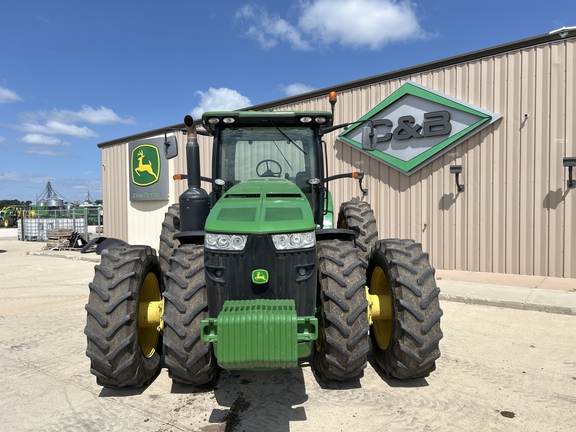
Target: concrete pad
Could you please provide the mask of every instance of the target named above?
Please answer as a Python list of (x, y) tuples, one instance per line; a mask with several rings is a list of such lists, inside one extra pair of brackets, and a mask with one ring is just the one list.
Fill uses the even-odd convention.
[(464, 282), (498, 285), (522, 287), (529, 288), (536, 288), (540, 286), (547, 277), (541, 276), (514, 275), (494, 273), (474, 272), (448, 270), (436, 270), (436, 276), (438, 280), (454, 280)]
[(559, 292), (551, 290), (539, 289), (533, 289), (530, 294), (526, 302), (532, 310), (538, 310), (547, 312), (562, 313), (562, 310), (572, 311), (571, 315), (576, 315), (576, 293), (572, 292)]
[(536, 288), (547, 290), (555, 290), (567, 292), (576, 292), (576, 278), (556, 278), (548, 277)]
[(466, 282), (437, 280), (437, 283), (441, 290), (440, 296), (441, 300), (460, 302), (470, 304), (484, 305), (525, 310), (529, 310), (570, 315), (576, 315), (576, 292), (562, 292), (549, 290), (498, 285), (492, 285)]
[(531, 293), (531, 289), (519, 287), (498, 285), (489, 285), (478, 283), (455, 281), (448, 281), (440, 280), (436, 282), (441, 289), (443, 294), (448, 297), (459, 297), (469, 299), (475, 299), (479, 301), (485, 301), (491, 304), (512, 302), (515, 303), (525, 303)]

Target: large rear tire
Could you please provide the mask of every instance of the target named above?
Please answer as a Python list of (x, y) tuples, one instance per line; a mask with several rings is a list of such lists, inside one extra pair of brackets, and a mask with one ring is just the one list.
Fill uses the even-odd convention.
[(88, 303), (85, 308), (87, 312), (87, 323), (84, 331), (87, 337), (87, 346), (86, 355), (91, 359), (91, 372), (96, 376), (98, 384), (107, 387), (137, 387), (149, 384), (160, 372), (160, 353), (162, 345), (159, 328), (142, 323), (139, 316), (140, 305), (161, 299), (160, 268), (154, 250), (147, 246), (127, 246), (109, 249), (102, 253), (100, 265), (96, 265), (93, 282), (89, 284), (90, 292)]
[(169, 282), (165, 293), (164, 328), (165, 363), (168, 368), (170, 377), (177, 383), (188, 384), (199, 386), (212, 383), (217, 375), (216, 363), (211, 344), (204, 342), (200, 339), (201, 319), (209, 318), (205, 278), (203, 245), (193, 245), (185, 244), (176, 249), (172, 257), (170, 269), (166, 275)]
[(356, 239), (356, 246), (361, 250), (359, 255), (365, 268), (367, 267), (371, 252), (378, 239), (377, 223), (372, 210), (370, 204), (362, 201), (352, 200), (341, 204), (339, 212), (337, 226), (340, 228), (352, 229), (355, 233)]
[(174, 238), (174, 235), (180, 232), (180, 211), (179, 204), (175, 204), (170, 206), (165, 214), (165, 218), (163, 222), (160, 236), (159, 253), (159, 259), (161, 271), (165, 286), (167, 286), (168, 282), (166, 278), (166, 274), (169, 270), (170, 266), (170, 259), (172, 256), (174, 251), (180, 244), (178, 240)]
[(368, 335), (369, 329), (367, 317), (367, 302), (365, 294), (365, 283), (364, 270), (353, 242), (334, 240), (318, 241), (319, 285), (319, 295), (322, 308), (321, 334), (317, 343), (317, 350), (315, 354), (315, 368), (321, 379), (325, 380), (348, 381), (356, 380), (362, 377), (367, 363), (367, 355), (369, 351)]
[(434, 277), (435, 270), (430, 266), (427, 253), (423, 253), (421, 245), (411, 240), (400, 240), (393, 239), (378, 241), (371, 256), (367, 272), (367, 278), (370, 294), (380, 296), (380, 311), (390, 310), (392, 315), (384, 318), (375, 318), (370, 331), (373, 353), (378, 364), (388, 376), (403, 379), (427, 377), (435, 368), (435, 362), (440, 356), (439, 342), (443, 336), (440, 326), (440, 319), (443, 313), (440, 307), (438, 296), (440, 292)]

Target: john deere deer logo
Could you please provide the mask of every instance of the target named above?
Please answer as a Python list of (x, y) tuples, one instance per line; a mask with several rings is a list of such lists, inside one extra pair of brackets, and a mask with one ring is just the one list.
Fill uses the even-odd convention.
[(131, 163), (132, 179), (133, 183), (139, 186), (148, 186), (157, 182), (159, 177), (160, 169), (160, 156), (157, 147), (149, 144), (143, 144), (133, 149), (132, 154)]
[(262, 284), (267, 283), (269, 279), (269, 275), (267, 270), (261, 269), (257, 269), (252, 272), (252, 282), (256, 284)]

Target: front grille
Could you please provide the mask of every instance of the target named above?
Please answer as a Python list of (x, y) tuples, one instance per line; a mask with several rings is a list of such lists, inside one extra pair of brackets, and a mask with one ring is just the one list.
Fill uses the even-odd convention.
[(260, 198), (260, 194), (229, 194), (224, 197), (226, 198)]
[[(316, 286), (317, 281), (316, 248), (285, 252), (276, 251), (269, 235), (254, 235), (249, 235), (245, 249), (241, 252), (229, 252), (205, 250), (206, 285), (208, 293), (209, 315), (216, 318), (226, 300), (289, 299), (295, 299), (297, 316), (313, 316), (315, 312)], [(260, 269), (268, 270), (269, 280), (266, 284), (256, 284), (252, 282), (252, 271)]]
[(300, 198), (302, 197), (301, 194), (295, 194), (297, 193), (292, 194), (286, 193), (267, 193), (266, 196), (268, 198)]

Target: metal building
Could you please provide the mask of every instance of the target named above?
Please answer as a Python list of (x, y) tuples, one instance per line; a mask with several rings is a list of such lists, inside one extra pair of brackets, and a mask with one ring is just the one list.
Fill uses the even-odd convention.
[[(576, 189), (568, 189), (568, 168), (563, 166), (564, 157), (576, 157), (576, 77), (576, 28), (572, 28), (384, 74), (256, 106), (249, 109), (300, 110), (329, 110), (328, 93), (333, 89), (340, 95), (335, 115), (335, 124), (360, 120), (379, 121), (378, 138), (380, 151), (362, 151), (351, 132), (336, 131), (325, 136), (330, 174), (360, 170), (366, 173), (364, 185), (370, 190), (365, 200), (371, 203), (378, 221), (380, 238), (414, 238), (429, 252), (432, 265), (439, 269), (576, 278)], [(102, 165), (105, 235), (123, 239), (133, 244), (148, 244), (156, 248), (165, 212), (185, 188), (185, 182), (167, 180), (166, 193), (159, 200), (132, 200), (130, 193), (130, 162), (133, 145), (164, 136), (165, 130), (161, 129), (98, 144), (102, 151)], [(458, 136), (434, 138), (443, 133), (442, 121), (456, 118), (449, 107), (478, 116), (482, 125), (471, 134), (464, 124)], [(360, 195), (357, 182), (340, 180), (330, 186), (335, 205)], [(176, 130), (180, 148), (179, 157), (164, 162), (169, 180), (176, 173), (185, 173), (185, 137)], [(422, 143), (435, 139), (406, 157), (400, 149), (393, 153), (394, 137), (407, 142), (410, 134)], [(203, 175), (210, 178), (211, 142), (207, 137), (199, 137)], [(407, 106), (400, 106), (406, 95), (426, 100), (426, 104), (411, 114)], [(453, 165), (462, 167), (457, 180), (465, 189), (458, 191)], [(210, 184), (202, 183), (205, 190), (211, 190)], [(455, 133), (457, 128), (448, 124), (448, 129)], [(386, 120), (389, 113), (396, 120)]]

